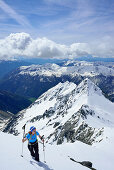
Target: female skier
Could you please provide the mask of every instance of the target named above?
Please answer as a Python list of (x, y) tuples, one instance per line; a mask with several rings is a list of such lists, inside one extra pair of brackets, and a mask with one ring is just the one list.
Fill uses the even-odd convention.
[(38, 142), (37, 135), (42, 141), (43, 143), (44, 141), (44, 140), (36, 130), (36, 129), (33, 125), (30, 129), (30, 130), (26, 136), (26, 137), (22, 139), (23, 144), (26, 140), (30, 141), (28, 143), (28, 148), (31, 154), (31, 156), (35, 158), (35, 160), (39, 162), (39, 153)]

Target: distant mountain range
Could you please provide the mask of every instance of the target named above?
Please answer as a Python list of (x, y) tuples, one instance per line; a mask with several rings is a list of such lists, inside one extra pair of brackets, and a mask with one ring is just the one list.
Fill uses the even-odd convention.
[(107, 65), (100, 63), (91, 62), (77, 61), (65, 61), (61, 66), (57, 64), (34, 65), (26, 66), (22, 66), (11, 72), (4, 77), (0, 82), (0, 89), (3, 90), (8, 91), (12, 93), (27, 97), (28, 98), (37, 98), (42, 94), (52, 87), (56, 85), (60, 82), (63, 82), (68, 81), (73, 82), (78, 85), (80, 82), (86, 78), (88, 78), (101, 88), (107, 98), (108, 98), (112, 101), (114, 101), (114, 93), (113, 95), (114, 88), (113, 90), (114, 84), (114, 72), (113, 65)]
[[(69, 63), (69, 59), (50, 59), (34, 58), (32, 59), (31, 57), (30, 59), (26, 58), (20, 57), (20, 59), (12, 61), (9, 60), (9, 61), (0, 60), (0, 78), (1, 78), (8, 73), (13, 70), (21, 66), (27, 66), (33, 64), (40, 64), (40, 65), (48, 63), (53, 63), (61, 65), (62, 64), (68, 61)], [(88, 56), (84, 57), (79, 57), (72, 61), (80, 61), (95, 62), (106, 62), (104, 63), (110, 62), (114, 62), (114, 58), (99, 58), (97, 57)]]
[(21, 60), (17, 60), (11, 61), (13, 60), (9, 61), (11, 60), (8, 61), (0, 60), (0, 79), (2, 78), (7, 74), (12, 71), (21, 66), (27, 66), (33, 64), (39, 64), (43, 65), (41, 64), (52, 63), (62, 63), (60, 62), (65, 61), (67, 60), (63, 60), (49, 59), (19, 59)]
[(85, 56), (83, 57), (79, 57), (75, 59), (78, 61), (83, 61), (94, 62), (98, 61), (107, 62), (114, 62), (114, 58), (111, 58), (107, 57), (109, 58), (105, 58), (101, 57), (103, 58), (99, 57)]

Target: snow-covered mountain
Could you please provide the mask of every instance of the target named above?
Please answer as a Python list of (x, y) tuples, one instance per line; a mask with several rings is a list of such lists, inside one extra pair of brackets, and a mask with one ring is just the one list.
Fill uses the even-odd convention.
[(95, 85), (92, 81), (86, 78), (85, 80), (81, 82), (77, 87), (76, 84), (70, 82), (60, 83), (54, 87), (49, 90), (38, 98), (29, 108), (19, 113), (16, 119), (13, 124), (10, 121), (10, 129), (8, 124), (5, 130), (17, 134), (22, 132), (22, 127), (26, 122), (28, 127), (34, 123), (42, 133), (44, 133), (47, 139), (47, 142), (52, 143), (60, 144), (64, 142), (74, 142), (78, 140), (90, 145), (103, 139), (104, 128), (107, 126), (114, 126), (114, 116), (113, 112), (114, 108), (114, 104), (104, 97), (99, 87)]
[(24, 75), (22, 74), (27, 74), (31, 76), (41, 75), (50, 76), (54, 75), (58, 77), (60, 77), (62, 75), (69, 75), (74, 76), (78, 75), (85, 76), (93, 76), (97, 75), (102, 74), (105, 76), (112, 75), (114, 75), (114, 69), (112, 68), (107, 67), (103, 65), (94, 63), (95, 62), (88, 62), (80, 61), (82, 62), (75, 61), (77, 62), (72, 61), (68, 61), (62, 66), (60, 66), (56, 64), (47, 64), (42, 66), (40, 65), (23, 66), (20, 67), (20, 71), (19, 74)]
[[(26, 132), (30, 131), (29, 130), (30, 126), (34, 125), (38, 130), (40, 134), (45, 136), (46, 145), (47, 161), (49, 167), (42, 167), (47, 170), (50, 167), (55, 170), (62, 170), (64, 169), (69, 170), (70, 167), (73, 170), (78, 169), (82, 170), (87, 168), (79, 165), (69, 160), (68, 156), (72, 157), (78, 161), (82, 161), (87, 160), (92, 162), (94, 167), (101, 170), (113, 169), (114, 153), (112, 150), (114, 137), (114, 114), (113, 112), (114, 108), (114, 104), (105, 98), (100, 88), (97, 86), (90, 80), (87, 78), (77, 85), (71, 82), (60, 83), (43, 94), (28, 108), (22, 111), (14, 118), (10, 120), (3, 130), (5, 132), (11, 133), (19, 136), (15, 137), (15, 138), (1, 134), (5, 138), (12, 139), (13, 144), (18, 143), (17, 145), (20, 146), (18, 141), (22, 136), (23, 131), (22, 127), (26, 122)], [(28, 152), (26, 148), (25, 149), (26, 160), (31, 160), (30, 156), (28, 156)], [(15, 155), (18, 152), (15, 144)], [(24, 159), (21, 168), (25, 167)], [(27, 163), (28, 169), (32, 168), (30, 163), (30, 168), (28, 162)], [(20, 162), (20, 159), (15, 158), (16, 162)], [(35, 164), (35, 168), (41, 168)], [(9, 162), (10, 167), (13, 165)], [(40, 145), (40, 153), (42, 152)], [(34, 170), (34, 163), (32, 163), (33, 167)], [(43, 155), (41, 154), (41, 160), (42, 158)], [(0, 166), (4, 166), (3, 164)]]
[(1, 90), (5, 90), (19, 95), (25, 96), (28, 98), (37, 98), (49, 89), (55, 86), (56, 85), (60, 82), (67, 82), (65, 81), (73, 82), (78, 85), (80, 82), (86, 78), (88, 78), (92, 81), (98, 86), (99, 86), (108, 98), (112, 101), (114, 101), (114, 95), (113, 91), (114, 81), (114, 71), (113, 67), (107, 66), (101, 64), (90, 62), (83, 62), (73, 61), (73, 66), (71, 61), (67, 62), (62, 65), (52, 64), (38, 65), (22, 66), (8, 74), (0, 83), (0, 88)]

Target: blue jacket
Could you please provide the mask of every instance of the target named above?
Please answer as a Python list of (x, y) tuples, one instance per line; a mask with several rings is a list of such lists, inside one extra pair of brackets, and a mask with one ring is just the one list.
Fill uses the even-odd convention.
[(37, 139), (37, 136), (39, 136), (39, 134), (36, 130), (36, 134), (32, 135), (32, 133), (30, 136), (29, 132), (26, 137), (29, 141), (30, 143), (34, 143)]

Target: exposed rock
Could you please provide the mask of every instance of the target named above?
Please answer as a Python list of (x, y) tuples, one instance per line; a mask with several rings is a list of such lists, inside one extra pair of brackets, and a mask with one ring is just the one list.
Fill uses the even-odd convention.
[(70, 159), (71, 160), (74, 162), (81, 164), (83, 166), (87, 167), (92, 170), (96, 170), (96, 169), (92, 167), (92, 162), (88, 161), (84, 161), (80, 162), (75, 160), (72, 158), (68, 156)]
[[(70, 119), (63, 125), (56, 128), (55, 132), (53, 133), (54, 137), (53, 142), (56, 141), (58, 145), (63, 143), (65, 138), (66, 138), (67, 142), (76, 142), (74, 141), (78, 140), (82, 142), (87, 144), (92, 145), (92, 144), (97, 138), (98, 137), (103, 133), (103, 129), (96, 129), (92, 127), (91, 127), (83, 121), (82, 122), (80, 125), (80, 120), (88, 117), (86, 116), (89, 115), (93, 115), (94, 113), (95, 112), (88, 108), (90, 107), (86, 105), (83, 105), (79, 110), (78, 112), (74, 113)], [(52, 133), (48, 138), (49, 140), (52, 136)], [(95, 133), (95, 137), (94, 135)]]

